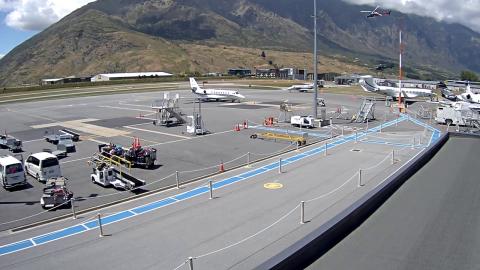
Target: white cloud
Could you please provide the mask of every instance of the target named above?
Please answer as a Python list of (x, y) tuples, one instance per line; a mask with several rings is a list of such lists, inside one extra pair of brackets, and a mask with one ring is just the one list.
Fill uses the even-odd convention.
[(6, 17), (5, 22), (8, 26), (17, 29), (39, 31), (44, 29), (80, 7), (95, 0), (0, 0), (0, 10), (8, 13)]
[(344, 0), (342, 1), (360, 5), (369, 5), (373, 6), (380, 5), (382, 8), (391, 9), (404, 13), (415, 14), (420, 16), (431, 17), (437, 20), (452, 23), (459, 23), (468, 27), (475, 31), (480, 32), (480, 0), (400, 0), (402, 1), (394, 0)]
[(4, 56), (4, 54), (0, 54), (0, 58), (1, 60)]

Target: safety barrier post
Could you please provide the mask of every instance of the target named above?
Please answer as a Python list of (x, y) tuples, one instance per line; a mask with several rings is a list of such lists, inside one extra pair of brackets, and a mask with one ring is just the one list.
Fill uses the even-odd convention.
[(392, 166), (395, 162), (395, 151), (396, 150), (392, 149), (392, 153), (391, 157), (392, 156), (391, 160)]
[(175, 174), (176, 181), (176, 185), (177, 189), (180, 189), (179, 173), (179, 171), (176, 171)]
[(97, 216), (98, 221), (100, 234), (99, 237), (104, 237), (102, 224), (101, 219), (101, 215), (99, 212)]
[(333, 124), (333, 119), (334, 118), (330, 117), (329, 122), (330, 126), (334, 125)]
[(189, 257), (188, 259), (189, 269), (192, 270), (193, 270), (193, 257)]
[(369, 127), (369, 120), (367, 117), (366, 122), (366, 131), (368, 131)]
[(300, 222), (301, 224), (305, 224), (305, 201), (301, 201), (300, 206)]
[(328, 142), (326, 142), (324, 146), (325, 147), (324, 152), (324, 156), (325, 156), (329, 155), (327, 153), (328, 146)]
[(346, 127), (342, 126), (342, 136), (344, 136), (344, 128)]
[(279, 161), (279, 169), (278, 171), (281, 175), (282, 171), (282, 158), (280, 158)]
[(382, 133), (383, 123), (382, 121), (380, 124), (380, 128), (379, 133)]
[(333, 138), (333, 128), (331, 128), (330, 131), (330, 138)]
[(213, 187), (211, 179), (209, 182), (209, 190), (210, 198), (208, 199), (213, 199)]
[(249, 151), (247, 154), (247, 168), (250, 168), (251, 167), (250, 162), (251, 164), (251, 154)]
[(364, 184), (362, 182), (362, 171), (360, 168), (359, 172), (358, 185), (360, 187), (364, 186)]
[(71, 200), (71, 205), (72, 215), (73, 219), (76, 219), (75, 205), (74, 204), (75, 199), (73, 197)]

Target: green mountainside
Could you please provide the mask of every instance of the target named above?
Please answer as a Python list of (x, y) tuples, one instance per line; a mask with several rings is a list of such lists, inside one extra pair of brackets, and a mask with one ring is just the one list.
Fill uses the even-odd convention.
[[(75, 75), (88, 75), (106, 72), (166, 71), (177, 73), (218, 71), (223, 72), (230, 67), (288, 66), (311, 67), (311, 47), (313, 34), (312, 5), (311, 0), (152, 0), (98, 0), (79, 9), (17, 47), (0, 60), (0, 85), (16, 85), (24, 83), (38, 83), (38, 79)], [(397, 62), (399, 48), (398, 32), (401, 26), (404, 32), (405, 50), (405, 63), (408, 75), (421, 78), (439, 78), (459, 74), (462, 69), (480, 70), (480, 34), (460, 25), (441, 23), (432, 19), (395, 13), (388, 17), (367, 19), (358, 11), (367, 7), (355, 6), (336, 0), (319, 0), (319, 50), (324, 58), (320, 72), (343, 72), (340, 61), (347, 66), (344, 71), (358, 70), (368, 72), (367, 63), (371, 67), (380, 62)], [(268, 51), (267, 56), (276, 54), (276, 58), (268, 57), (264, 59), (259, 56), (258, 49)], [(241, 52), (250, 55), (243, 58), (237, 57)], [(351, 68), (356, 59), (358, 68)], [(334, 60), (336, 64), (329, 65)]]

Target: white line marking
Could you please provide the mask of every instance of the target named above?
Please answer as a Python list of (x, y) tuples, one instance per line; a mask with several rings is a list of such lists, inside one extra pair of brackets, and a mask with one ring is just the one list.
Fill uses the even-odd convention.
[(186, 139), (191, 139), (193, 138), (189, 137), (173, 134), (150, 130), (137, 128), (133, 127), (126, 127), (127, 129), (131, 129), (140, 131), (152, 133), (164, 135), (169, 136), (181, 138)]
[(101, 108), (108, 108), (112, 109), (127, 110), (132, 111), (149, 112), (150, 114), (151, 110), (136, 109), (132, 108), (126, 108), (113, 106), (109, 106), (105, 105), (106, 106), (98, 106)]

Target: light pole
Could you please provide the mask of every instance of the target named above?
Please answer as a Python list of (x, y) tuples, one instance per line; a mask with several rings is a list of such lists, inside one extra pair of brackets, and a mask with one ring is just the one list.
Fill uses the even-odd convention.
[(317, 118), (318, 114), (317, 108), (318, 90), (318, 79), (317, 62), (318, 64), (317, 55), (317, 2), (318, 1), (314, 0), (314, 49), (314, 92), (313, 111), (313, 115), (315, 119)]

